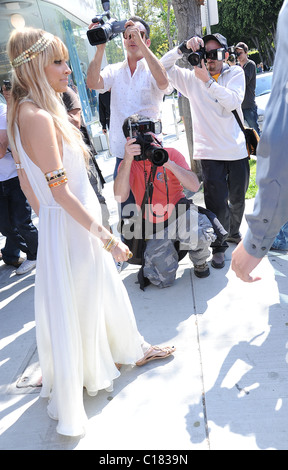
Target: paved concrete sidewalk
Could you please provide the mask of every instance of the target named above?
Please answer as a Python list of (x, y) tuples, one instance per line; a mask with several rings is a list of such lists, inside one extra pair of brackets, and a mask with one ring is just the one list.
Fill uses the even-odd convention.
[[(182, 259), (174, 286), (163, 290), (150, 286), (143, 292), (136, 283), (138, 267), (127, 265), (120, 274), (127, 288), (135, 313), (139, 330), (152, 344), (173, 345), (178, 349), (174, 356), (162, 361), (156, 361), (140, 368), (123, 367), (121, 377), (116, 381), (113, 393), (101, 392), (94, 399), (84, 394), (85, 406), (89, 420), (86, 436), (81, 439), (63, 437), (56, 433), (56, 423), (47, 417), (46, 400), (40, 399), (37, 384), (40, 377), (35, 338), (33, 303), (35, 269), (28, 275), (17, 276), (12, 268), (0, 263), (0, 449), (50, 450), (54, 449), (99, 450), (189, 450), (270, 449), (287, 450), (288, 394), (287, 338), (288, 328), (288, 257), (271, 251), (256, 270), (263, 279), (255, 284), (243, 284), (230, 269), (231, 252), (235, 246), (231, 245), (226, 254), (226, 267), (221, 270), (211, 269), (211, 276), (205, 279), (196, 279), (188, 257)], [(111, 213), (113, 227), (117, 219), (117, 207), (112, 198), (113, 159), (102, 154), (98, 160), (107, 181), (105, 192)], [(185, 152), (185, 141), (181, 138), (171, 143)], [(247, 201), (247, 212), (251, 211), (253, 201)], [(243, 233), (247, 229), (243, 221)]]

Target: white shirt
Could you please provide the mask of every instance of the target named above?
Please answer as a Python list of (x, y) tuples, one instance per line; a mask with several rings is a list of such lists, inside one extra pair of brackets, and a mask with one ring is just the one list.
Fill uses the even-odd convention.
[(147, 63), (145, 59), (141, 59), (137, 64), (136, 70), (132, 76), (127, 60), (120, 63), (107, 65), (100, 73), (104, 81), (104, 88), (98, 92), (103, 93), (111, 89), (110, 120), (110, 129), (109, 136), (111, 152), (113, 156), (120, 158), (124, 158), (124, 150), (126, 139), (121, 128), (125, 119), (136, 113), (154, 119), (160, 119), (161, 115), (161, 109), (164, 95), (172, 92), (174, 90), (170, 86), (165, 90), (160, 90), (157, 85), (156, 81), (152, 75)]
[[(5, 181), (12, 178), (17, 177), (17, 172), (14, 160), (10, 151), (8, 151), (5, 156), (1, 159), (0, 160), (0, 181)], [(0, 130), (7, 130), (7, 107), (4, 103), (0, 103)]]
[(195, 72), (175, 65), (175, 63), (180, 57), (176, 48), (164, 55), (161, 62), (167, 70), (168, 76), (174, 87), (189, 99), (192, 117), (193, 129), (194, 151), (193, 159), (199, 159), (229, 161), (242, 159), (247, 157), (247, 152), (244, 134), (231, 111), (236, 109), (243, 122), (243, 114), (241, 108), (241, 104), (244, 98), (245, 90), (245, 76), (241, 67), (237, 66), (229, 67), (225, 63), (217, 82), (215, 82), (207, 89), (206, 84), (195, 76)]

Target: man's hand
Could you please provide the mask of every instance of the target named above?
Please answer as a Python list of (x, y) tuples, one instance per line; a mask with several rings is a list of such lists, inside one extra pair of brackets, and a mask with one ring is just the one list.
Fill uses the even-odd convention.
[[(106, 47), (106, 43), (102, 44), (99, 44), (96, 46), (98, 51), (104, 51)], [(94, 29), (100, 25), (100, 23), (91, 23), (88, 27), (89, 30)]]
[(135, 143), (136, 141), (136, 139), (134, 138), (130, 139), (129, 137), (125, 145), (125, 150), (124, 159), (126, 162), (130, 161), (132, 162), (134, 158), (134, 156), (142, 154), (141, 153), (141, 147), (140, 145)]
[(193, 50), (191, 51), (196, 52), (201, 48), (199, 47), (204, 47), (204, 42), (202, 38), (196, 36), (192, 38), (187, 41), (186, 46), (187, 48)]
[(236, 274), (236, 276), (242, 280), (242, 281), (251, 283), (262, 279), (259, 277), (252, 277), (250, 274), (256, 267), (260, 262), (262, 260), (247, 253), (245, 249), (242, 240), (232, 254), (232, 261), (231, 265), (232, 269)]
[[(211, 77), (210, 76), (207, 70), (204, 60), (202, 60), (201, 63), (201, 68), (197, 66), (194, 67), (196, 77), (205, 83), (208, 82)], [(189, 49), (191, 49), (191, 51), (196, 52), (201, 48), (199, 47), (204, 47), (204, 43), (202, 38), (198, 37), (194, 37), (187, 41), (186, 46)]]
[(145, 45), (145, 41), (142, 40), (145, 38), (145, 32), (138, 29), (135, 24), (132, 20), (130, 20), (126, 22), (125, 27), (126, 29), (124, 33), (126, 39), (132, 40), (135, 44), (136, 46), (140, 47), (141, 45)]
[(201, 64), (201, 68), (197, 66), (194, 67), (195, 73), (196, 78), (197, 78), (204, 82), (204, 83), (208, 82), (211, 77), (206, 67), (204, 60), (202, 58)]

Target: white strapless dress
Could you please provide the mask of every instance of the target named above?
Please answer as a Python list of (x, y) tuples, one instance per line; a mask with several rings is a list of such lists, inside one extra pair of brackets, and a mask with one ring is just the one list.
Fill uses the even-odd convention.
[[(43, 380), (41, 396), (49, 398), (48, 413), (51, 418), (58, 420), (57, 431), (61, 434), (72, 436), (82, 435), (85, 431), (85, 423), (87, 419), (83, 403), (83, 386), (87, 389), (88, 394), (96, 395), (98, 390), (111, 388), (114, 381), (120, 374), (114, 363), (133, 364), (143, 356), (141, 345), (143, 339), (138, 332), (132, 308), (128, 295), (115, 266), (112, 256), (103, 249), (101, 241), (94, 237), (62, 209), (54, 200), (43, 173), (28, 157), (22, 146), (18, 129), (16, 126), (16, 142), (21, 162), (40, 204), (39, 223), (39, 244), (37, 256), (35, 291), (35, 312), (37, 344)], [(83, 157), (74, 151), (63, 142), (63, 165), (66, 170), (70, 189), (97, 221), (101, 221), (101, 208), (97, 197), (93, 190), (89, 181)]]

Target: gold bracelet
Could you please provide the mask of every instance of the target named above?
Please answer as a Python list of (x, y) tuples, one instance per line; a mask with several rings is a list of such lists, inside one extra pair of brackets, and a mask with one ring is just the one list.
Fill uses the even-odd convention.
[(115, 237), (111, 237), (111, 238), (105, 246), (104, 248), (109, 252), (111, 252), (111, 251), (114, 247), (118, 245), (119, 241), (116, 240)]
[(106, 251), (111, 252), (111, 251), (114, 247), (118, 246), (120, 240), (119, 240), (113, 236), (111, 236), (111, 237), (108, 241), (103, 247)]

